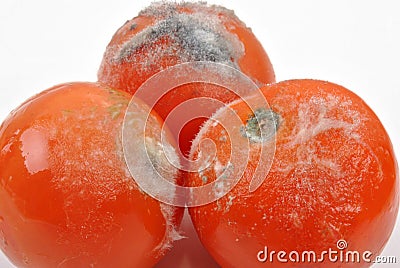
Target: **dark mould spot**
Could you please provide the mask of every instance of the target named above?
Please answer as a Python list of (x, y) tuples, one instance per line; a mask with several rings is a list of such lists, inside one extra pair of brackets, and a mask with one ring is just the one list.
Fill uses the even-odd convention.
[(133, 23), (130, 27), (130, 29), (131, 31), (136, 29), (137, 28), (137, 24), (135, 23)]
[(250, 116), (246, 122), (246, 125), (241, 128), (241, 132), (242, 136), (248, 138), (252, 142), (257, 143), (261, 143), (267, 141), (273, 137), (277, 131), (279, 127), (281, 119), (280, 115), (271, 109), (263, 108), (259, 108)]

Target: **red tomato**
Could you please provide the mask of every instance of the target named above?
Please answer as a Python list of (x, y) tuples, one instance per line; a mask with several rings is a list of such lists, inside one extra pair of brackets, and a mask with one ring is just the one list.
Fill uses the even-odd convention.
[[(275, 82), (275, 75), (269, 58), (261, 45), (249, 28), (235, 16), (233, 12), (222, 7), (213, 5), (209, 6), (203, 3), (164, 3), (155, 3), (143, 10), (138, 16), (124, 24), (115, 34), (106, 49), (98, 74), (99, 81), (132, 94), (151, 76), (171, 66), (182, 63), (197, 61), (208, 61), (226, 64), (243, 72), (259, 85)], [(164, 119), (179, 104), (189, 99), (201, 97), (209, 97), (227, 103), (237, 98), (235, 94), (220, 86), (201, 83), (191, 83), (176, 88), (165, 95), (154, 107), (155, 111)], [(194, 121), (179, 134), (182, 126), (177, 129), (172, 129), (183, 153), (187, 154), (190, 150), (191, 142), (205, 119), (201, 118)], [(216, 110), (208, 111), (209, 116)], [(147, 102), (146, 96), (140, 97)], [(158, 88), (154, 88), (155, 93)]]
[[(91, 83), (72, 83), (56, 86), (35, 96), (24, 103), (10, 115), (0, 127), (0, 220), (0, 247), (17, 267), (151, 267), (161, 258), (176, 237), (175, 228), (182, 216), (182, 210), (162, 204), (141, 191), (130, 175), (124, 161), (121, 143), (121, 129), (125, 110), (130, 99), (129, 94)], [(151, 114), (148, 121), (151, 131), (160, 132), (159, 118), (155, 114)], [(159, 138), (150, 136), (150, 140), (156, 145)], [(142, 102), (136, 101), (137, 107), (145, 107)], [(137, 139), (143, 137), (131, 137)]]
[[(250, 153), (243, 175), (236, 186), (222, 198), (207, 205), (190, 208), (190, 214), (202, 243), (222, 267), (296, 267), (300, 266), (325, 267), (351, 266), (356, 267), (366, 267), (372, 265), (361, 258), (364, 251), (371, 260), (381, 252), (393, 229), (399, 205), (399, 185), (398, 168), (391, 142), (382, 124), (370, 108), (356, 95), (343, 87), (327, 82), (311, 80), (293, 80), (270, 85), (260, 89), (271, 107), (256, 107), (254, 112), (242, 101), (230, 105), (242, 122), (242, 126), (234, 133), (244, 142), (249, 141)], [(197, 173), (192, 173), (189, 178), (192, 186), (200, 186), (216, 180), (218, 176), (219, 186), (224, 187), (224, 182), (234, 179), (229, 172), (222, 176), (221, 171), (233, 169), (241, 163), (230, 162), (234, 154), (244, 154), (231, 147), (233, 140), (222, 137), (223, 128), (232, 123), (226, 120), (228, 112), (226, 108), (214, 116), (221, 124), (207, 122), (193, 144), (192, 159), (196, 159), (202, 151), (196, 151), (198, 145), (210, 138), (217, 147), (216, 158), (209, 163), (208, 167)], [(263, 183), (255, 192), (249, 192), (249, 187), (258, 164), (259, 151), (277, 145), (270, 172), (262, 175)], [(349, 256), (349, 263), (331, 262), (328, 255), (324, 255), (323, 263), (302, 261), (301, 254), (307, 251), (315, 251), (318, 260), (329, 248), (341, 254), (350, 251), (359, 251), (361, 263), (352, 263)], [(277, 255), (278, 251), (284, 251), (280, 257), (288, 263), (279, 262)], [(293, 252), (291, 262), (288, 256), (293, 250), (300, 254), (299, 260)], [(261, 130), (273, 135), (260, 135)]]

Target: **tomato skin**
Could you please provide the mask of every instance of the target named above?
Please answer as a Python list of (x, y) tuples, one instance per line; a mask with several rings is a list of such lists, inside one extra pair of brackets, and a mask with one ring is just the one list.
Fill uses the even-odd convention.
[[(203, 3), (155, 3), (141, 12), (138, 16), (127, 22), (116, 32), (107, 47), (98, 74), (98, 80), (113, 88), (117, 88), (125, 91), (134, 94), (143, 83), (153, 75), (167, 68), (181, 63), (197, 61), (210, 61), (229, 65), (241, 71), (248, 76), (258, 85), (264, 85), (275, 81), (275, 74), (271, 63), (262, 46), (250, 29), (236, 17), (232, 11), (218, 6), (209, 6)], [(225, 103), (233, 101), (237, 96), (224, 88), (219, 86), (201, 83), (191, 83), (174, 89), (164, 96), (153, 108), (164, 120), (171, 110), (181, 103), (187, 100), (200, 97), (208, 97), (217, 99)], [(186, 129), (179, 140), (179, 133), (174, 136), (179, 142), (181, 150), (185, 155), (189, 152), (191, 143), (204, 120), (198, 120), (197, 124)], [(140, 96), (145, 102), (147, 96)], [(210, 116), (216, 111), (210, 111)]]
[[(200, 239), (209, 252), (222, 267), (296, 267), (303, 266), (324, 267), (368, 267), (372, 263), (351, 263), (330, 262), (326, 256), (323, 263), (295, 262), (281, 263), (276, 259), (262, 263), (257, 260), (258, 253), (268, 246), (268, 252), (314, 251), (318, 254), (329, 249), (339, 251), (336, 243), (342, 239), (348, 242), (348, 251), (372, 252), (372, 260), (382, 251), (394, 227), (399, 206), (399, 181), (398, 168), (391, 142), (382, 124), (370, 108), (355, 94), (340, 86), (327, 82), (312, 80), (292, 80), (266, 86), (261, 89), (272, 110), (280, 116), (278, 129), (276, 133), (276, 149), (270, 172), (266, 175), (262, 185), (255, 192), (249, 193), (249, 186), (258, 162), (259, 143), (250, 143), (250, 158), (244, 174), (232, 191), (217, 201), (200, 207), (189, 208), (190, 214)], [(221, 125), (206, 124), (200, 135), (194, 142), (191, 159), (197, 158), (196, 146), (206, 139), (212, 139), (216, 145), (219, 166), (227, 165), (231, 151), (230, 141), (220, 142)], [(216, 165), (214, 161), (202, 174), (193, 173), (190, 177), (191, 186), (204, 185), (199, 175), (206, 176), (211, 181), (216, 179)], [(231, 105), (245, 126), (253, 114), (242, 101)], [(221, 112), (219, 119), (222, 123), (225, 116)], [(261, 146), (271, 146), (269, 141)]]
[[(95, 83), (76, 82), (56, 86), (33, 97), (12, 112), (0, 127), (0, 219), (0, 247), (17, 267), (151, 267), (162, 257), (172, 240), (170, 226), (178, 225), (183, 211), (162, 204), (142, 192), (130, 175), (124, 161), (121, 144), (121, 128), (125, 110), (131, 98), (126, 93), (110, 89)], [(150, 125), (155, 129), (159, 129), (158, 119), (154, 113)]]

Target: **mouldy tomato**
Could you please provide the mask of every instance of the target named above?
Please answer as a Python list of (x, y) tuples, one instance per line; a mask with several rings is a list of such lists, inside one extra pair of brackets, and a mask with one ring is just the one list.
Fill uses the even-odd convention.
[[(295, 266), (332, 267), (342, 266), (365, 267), (372, 265), (362, 260), (362, 254), (367, 251), (372, 252), (371, 261), (381, 252), (394, 227), (399, 204), (399, 187), (398, 168), (391, 142), (382, 124), (370, 108), (356, 95), (343, 87), (327, 82), (311, 80), (292, 80), (271, 85), (261, 89), (270, 107), (255, 107), (254, 112), (242, 101), (230, 104), (240, 118), (242, 125), (236, 129), (242, 142), (249, 142), (250, 152), (244, 173), (235, 187), (218, 201), (203, 206), (190, 208), (190, 214), (201, 241), (220, 265), (224, 267), (291, 267)], [(206, 168), (190, 176), (191, 186), (200, 186), (218, 179), (218, 192), (232, 180), (229, 171), (222, 176), (223, 171), (235, 168), (239, 163), (231, 162), (232, 155), (242, 153), (231, 147), (232, 141), (229, 137), (221, 138), (222, 132), (231, 122), (226, 120), (227, 108), (214, 115), (220, 124), (208, 121), (194, 142), (191, 158), (195, 160), (202, 151), (196, 147), (203, 141), (210, 139), (217, 145), (216, 157), (207, 163)], [(267, 149), (276, 145), (275, 153), (269, 173), (263, 174), (261, 186), (255, 192), (249, 192), (249, 187), (258, 164), (260, 148)], [(320, 255), (330, 249), (339, 252), (358, 251), (361, 262), (331, 262), (328, 255)], [(301, 261), (302, 252), (316, 251), (316, 259), (311, 256), (309, 261)], [(287, 263), (279, 262), (276, 254), (271, 257), (272, 252), (284, 251)], [(293, 262), (288, 258), (291, 251), (298, 252), (300, 257), (292, 256)], [(266, 246), (269, 253), (264, 254)], [(260, 135), (263, 131), (269, 135)]]
[[(13, 263), (19, 267), (151, 267), (159, 260), (170, 246), (173, 240), (180, 237), (175, 228), (182, 216), (182, 210), (160, 203), (142, 192), (131, 176), (125, 164), (121, 143), (121, 129), (125, 110), (131, 98), (127, 93), (110, 89), (94, 83), (70, 83), (56, 86), (33, 97), (12, 112), (0, 128), (0, 247)], [(151, 132), (160, 132), (160, 119), (154, 114), (150, 114), (148, 122)], [(149, 150), (149, 154), (155, 157), (159, 166), (164, 164), (157, 151)], [(153, 143), (152, 149), (157, 150), (158, 136), (149, 136), (149, 142)], [(136, 99), (135, 104), (139, 112), (144, 104)], [(176, 174), (168, 179), (175, 180), (178, 174)], [(131, 137), (138, 140), (144, 137)]]
[[(216, 62), (228, 65), (241, 71), (259, 85), (275, 82), (275, 75), (270, 61), (265, 51), (250, 29), (236, 17), (232, 11), (222, 7), (203, 3), (189, 3), (157, 2), (141, 11), (138, 16), (128, 21), (115, 33), (106, 50), (98, 74), (98, 80), (110, 86), (134, 94), (143, 83), (153, 75), (171, 66), (182, 63), (200, 61)], [(238, 97), (233, 93), (223, 87), (201, 83), (190, 83), (190, 84), (178, 87), (168, 93), (153, 107), (164, 120), (173, 108), (186, 100), (201, 97), (215, 98), (227, 104)], [(179, 134), (179, 130), (175, 132), (183, 153), (189, 153), (192, 140), (205, 118), (195, 120)], [(146, 96), (139, 96), (143, 98), (146, 102)], [(215, 111), (211, 111), (210, 115)]]

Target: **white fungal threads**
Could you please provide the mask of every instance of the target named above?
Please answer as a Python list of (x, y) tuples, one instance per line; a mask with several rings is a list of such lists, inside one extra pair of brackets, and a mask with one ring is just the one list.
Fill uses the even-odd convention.
[[(295, 130), (293, 128), (294, 137), (291, 145), (302, 144), (306, 143), (306, 142), (319, 134), (327, 131), (331, 129), (342, 129), (349, 137), (351, 132), (359, 126), (361, 119), (359, 113), (351, 108), (352, 102), (342, 100), (336, 96), (330, 95), (325, 98), (312, 97), (308, 102), (300, 104), (298, 111), (298, 119)], [(333, 119), (327, 114), (336, 109), (341, 109), (349, 120), (341, 119)]]
[[(179, 159), (174, 147), (166, 141), (161, 142), (159, 134), (151, 137), (141, 132), (144, 125), (152, 126), (152, 129), (147, 129), (149, 134), (156, 132), (162, 132), (157, 120), (153, 115), (147, 115), (141, 107), (132, 102), (125, 117), (124, 131), (125, 137), (130, 137), (124, 139), (124, 150), (130, 152), (124, 155), (130, 171), (134, 170), (133, 175), (139, 176), (146, 179), (141, 180), (140, 190), (152, 188), (156, 195), (160, 195), (167, 199), (169, 203), (173, 203), (176, 197), (176, 192), (168, 188), (163, 188), (161, 184), (157, 183), (157, 177), (159, 176), (171, 181), (171, 183), (176, 184), (178, 175)], [(177, 229), (175, 216), (177, 208), (167, 204), (160, 203), (160, 208), (165, 220), (165, 233), (164, 237), (153, 251), (161, 256), (172, 247), (172, 243), (183, 238)]]
[[(155, 133), (161, 133), (161, 129), (156, 118), (152, 115), (147, 115), (142, 108), (131, 102), (129, 109), (125, 117), (125, 121), (123, 131), (123, 146), (125, 154), (125, 160), (132, 175), (135, 180), (140, 180), (139, 186), (146, 192), (146, 189), (152, 189), (155, 196), (162, 196), (167, 199), (169, 204), (173, 203), (176, 196), (176, 191), (171, 191), (171, 187), (161, 187), (165, 184), (159, 184), (157, 180), (160, 177), (169, 180), (172, 184), (176, 184), (176, 180), (178, 175), (179, 159), (175, 150), (170, 144), (165, 141), (161, 144), (161, 137), (157, 134), (151, 137), (147, 134)], [(151, 125), (156, 126), (155, 129), (150, 129), (149, 133), (143, 132), (146, 125)]]
[[(291, 204), (293, 208), (292, 213), (286, 215), (286, 229), (303, 229), (303, 221), (307, 221), (318, 203), (331, 212), (329, 216), (318, 220), (316, 225), (326, 237), (334, 238), (341, 235), (341, 228), (345, 222), (339, 223), (335, 220), (336, 215), (347, 215), (349, 220), (361, 211), (363, 201), (361, 198), (362, 186), (352, 183), (353, 180), (370, 180), (371, 185), (382, 179), (382, 174), (373, 167), (379, 162), (372, 150), (362, 139), (362, 134), (365, 130), (364, 119), (351, 100), (344, 96), (339, 97), (331, 94), (323, 94), (319, 96), (315, 96), (298, 104), (294, 104), (290, 108), (295, 115), (291, 120), (293, 126), (290, 133), (282, 139), (282, 146), (290, 153), (290, 157), (279, 157), (275, 159), (275, 163), (271, 171), (277, 177), (286, 179), (282, 181), (278, 180), (274, 182), (280, 184), (289, 183), (284, 187), (295, 194), (288, 196), (281, 196), (273, 207), (274, 210), (280, 210), (279, 205), (284, 204)], [(327, 135), (331, 136), (332, 149), (326, 150), (326, 144), (322, 143)], [(279, 103), (290, 103), (290, 97), (285, 97), (283, 93)], [(360, 165), (365, 167), (359, 175), (358, 170)]]
[(161, 241), (158, 245), (153, 251), (154, 252), (155, 252), (161, 256), (165, 254), (165, 252), (172, 248), (174, 240), (175, 241), (177, 241), (186, 238), (178, 231), (178, 227), (176, 224), (176, 217), (175, 219), (176, 212), (178, 208), (162, 203), (160, 203), (160, 208), (165, 220), (165, 225), (166, 229), (164, 238)]

